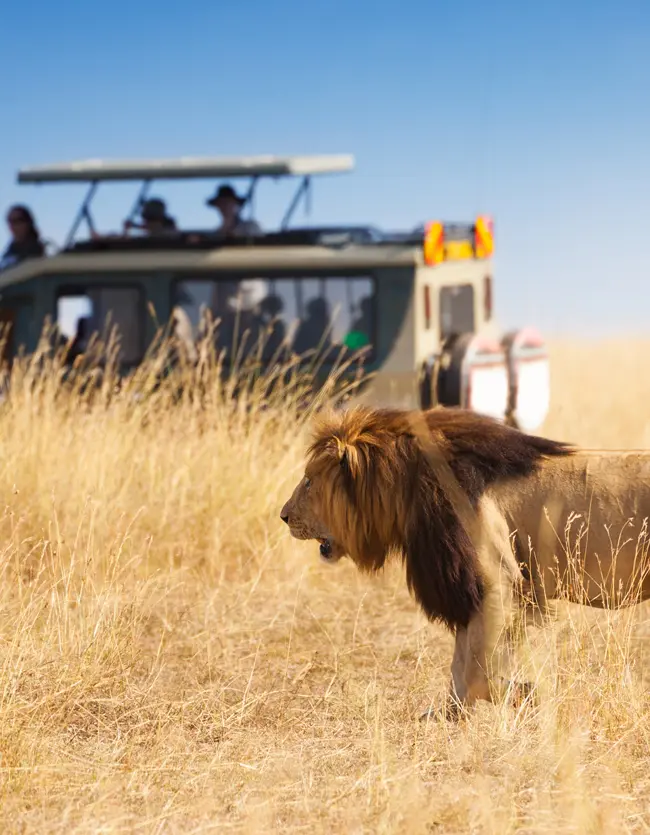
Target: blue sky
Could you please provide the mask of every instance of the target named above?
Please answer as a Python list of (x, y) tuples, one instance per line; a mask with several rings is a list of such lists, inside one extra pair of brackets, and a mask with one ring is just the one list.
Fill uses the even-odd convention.
[[(16, 171), (21, 166), (91, 157), (150, 157), (190, 155), (354, 153), (355, 172), (316, 181), (311, 222), (368, 222), (387, 228), (410, 228), (427, 219), (467, 220), (482, 212), (493, 214), (496, 228), (495, 303), (503, 326), (536, 324), (548, 334), (574, 332), (589, 334), (648, 330), (650, 299), (650, 7), (648, 0), (597, 2), (429, 2), (253, 0), (239, 3), (199, 0), (191, 4), (144, 0), (137, 3), (24, 0), (2, 10), (0, 145), (0, 203), (25, 202), (33, 207), (44, 235), (61, 242), (82, 194), (80, 186), (17, 186)], [(212, 226), (218, 218), (203, 205), (213, 182), (160, 183), (153, 191), (167, 198), (170, 211), (183, 226)], [(135, 185), (105, 185), (98, 194), (95, 214), (100, 229), (118, 228), (135, 194)], [(260, 186), (256, 216), (265, 225), (275, 224), (289, 196), (288, 185), (269, 182)], [(0, 229), (0, 248), (7, 244), (5, 224)]]

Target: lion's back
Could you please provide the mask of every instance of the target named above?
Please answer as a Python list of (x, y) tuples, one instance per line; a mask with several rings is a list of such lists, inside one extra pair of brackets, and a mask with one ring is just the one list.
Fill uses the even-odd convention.
[(650, 451), (621, 451), (579, 450), (569, 457), (543, 460), (534, 472), (519, 478), (498, 481), (489, 490), (505, 514), (526, 522), (526, 528), (534, 528), (538, 522), (532, 520), (546, 507), (562, 505), (564, 514), (591, 514), (591, 520), (597, 524), (611, 522), (630, 517), (650, 516)]
[(535, 473), (508, 482), (503, 481), (492, 486), (489, 492), (507, 521), (510, 532), (514, 534), (518, 559), (528, 561), (532, 552), (542, 569), (565, 565), (577, 556), (586, 561), (586, 569), (597, 575), (611, 564), (616, 554), (617, 569), (627, 574), (640, 551), (648, 552), (642, 546), (650, 516), (650, 451), (640, 450), (579, 450), (570, 457), (549, 459), (542, 462)]

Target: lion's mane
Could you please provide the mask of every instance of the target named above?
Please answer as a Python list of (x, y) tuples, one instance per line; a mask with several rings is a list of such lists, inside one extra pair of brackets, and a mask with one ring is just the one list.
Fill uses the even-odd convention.
[(434, 461), (426, 454), (414, 426), (423, 419), (427, 434), (445, 458), (456, 480), (475, 512), (483, 493), (495, 483), (532, 474), (545, 457), (572, 455), (572, 445), (523, 433), (496, 421), (463, 409), (437, 408), (425, 413), (360, 407), (322, 417), (315, 423), (313, 439), (308, 451), (308, 469), (318, 475), (323, 491), (323, 509), (333, 536), (341, 536), (349, 553), (361, 570), (379, 571), (390, 553), (400, 553), (405, 563), (408, 588), (431, 621), (439, 620), (451, 628), (465, 627), (484, 602), (485, 585), (474, 544), (440, 480)]

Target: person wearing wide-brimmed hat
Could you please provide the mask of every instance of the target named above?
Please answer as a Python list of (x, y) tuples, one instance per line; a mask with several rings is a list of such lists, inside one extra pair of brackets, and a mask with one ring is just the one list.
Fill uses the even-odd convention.
[(215, 231), (218, 236), (234, 235), (258, 235), (262, 234), (261, 228), (257, 222), (251, 219), (247, 220), (241, 217), (241, 210), (246, 200), (235, 192), (232, 186), (227, 184), (220, 186), (213, 196), (206, 201), (207, 206), (217, 208), (223, 217), (222, 225)]

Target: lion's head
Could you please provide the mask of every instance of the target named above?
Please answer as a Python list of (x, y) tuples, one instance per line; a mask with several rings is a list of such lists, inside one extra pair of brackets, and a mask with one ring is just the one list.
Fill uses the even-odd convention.
[[(319, 541), (322, 558), (334, 563), (347, 554), (362, 571), (378, 571), (392, 552), (401, 554), (406, 564), (408, 585), (429, 618), (440, 619), (452, 627), (465, 626), (481, 604), (484, 589), (474, 545), (440, 481), (435, 462), (424, 452), (409, 412), (359, 407), (319, 418), (308, 451), (305, 472), (280, 514), (295, 539)], [(426, 431), (435, 439), (463, 491), (475, 509), (486, 486), (497, 479), (529, 472), (545, 454), (562, 454), (562, 444), (524, 434), (488, 418), (460, 409), (433, 409), (424, 415)]]
[(319, 540), (321, 557), (334, 563), (347, 554), (361, 569), (376, 570), (383, 565), (389, 549), (399, 541), (399, 524), (406, 510), (401, 504), (400, 495), (392, 490), (400, 469), (403, 478), (409, 477), (404, 468), (405, 461), (397, 453), (398, 439), (389, 433), (397, 428), (387, 421), (387, 412), (379, 420), (368, 411), (359, 408), (336, 415), (320, 418), (316, 425), (313, 440), (310, 446), (304, 474), (281, 511), (281, 517), (288, 525), (293, 537), (303, 540)]

